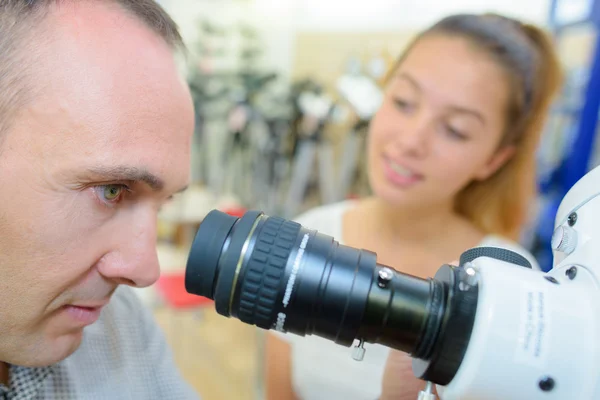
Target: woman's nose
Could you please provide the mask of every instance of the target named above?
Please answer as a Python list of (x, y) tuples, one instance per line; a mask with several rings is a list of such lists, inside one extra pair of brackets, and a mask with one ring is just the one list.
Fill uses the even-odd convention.
[(419, 112), (406, 118), (399, 131), (394, 137), (395, 138), (394, 143), (397, 148), (402, 154), (417, 157), (422, 157), (427, 154), (431, 138), (430, 130), (430, 123), (424, 112)]

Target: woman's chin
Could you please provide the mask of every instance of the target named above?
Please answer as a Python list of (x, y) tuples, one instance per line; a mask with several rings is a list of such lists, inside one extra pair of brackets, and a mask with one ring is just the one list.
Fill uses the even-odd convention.
[(397, 209), (398, 211), (402, 210), (420, 212), (426, 212), (440, 211), (441, 209), (450, 208), (453, 201), (453, 196), (446, 192), (438, 190), (432, 185), (424, 185), (408, 190), (401, 189), (385, 182), (379, 182), (371, 186), (373, 195), (377, 199), (388, 207)]
[(385, 203), (390, 205), (399, 207), (406, 206), (412, 206), (422, 202), (423, 198), (413, 191), (396, 187), (396, 186), (386, 182), (377, 182), (371, 186), (372, 188), (373, 195)]

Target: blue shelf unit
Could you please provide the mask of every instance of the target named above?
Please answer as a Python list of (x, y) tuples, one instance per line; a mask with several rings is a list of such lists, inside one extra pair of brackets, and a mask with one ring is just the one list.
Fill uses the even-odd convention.
[[(552, 268), (552, 252), (550, 244), (554, 226), (554, 220), (560, 201), (572, 186), (593, 167), (592, 163), (595, 151), (600, 104), (600, 41), (598, 37), (600, 25), (600, 0), (552, 0), (549, 22), (550, 29), (556, 42), (575, 30), (591, 30), (595, 42), (592, 47), (588, 65), (581, 66), (575, 70), (565, 70), (567, 78), (561, 96), (557, 99), (550, 116), (550, 121), (560, 121), (554, 124), (549, 122), (548, 129), (554, 129), (553, 134), (563, 138), (563, 145), (559, 148), (560, 154), (550, 163), (546, 162), (539, 174), (540, 208), (535, 222), (534, 237), (530, 244), (531, 250), (545, 272)], [(549, 145), (542, 143), (539, 156), (542, 165), (544, 160), (544, 147)], [(562, 57), (569, 57), (569, 54), (561, 54)]]

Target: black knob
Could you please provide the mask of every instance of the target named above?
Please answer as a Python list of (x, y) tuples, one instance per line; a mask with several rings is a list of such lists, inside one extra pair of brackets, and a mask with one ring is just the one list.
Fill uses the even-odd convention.
[(513, 251), (502, 248), (490, 247), (478, 247), (465, 251), (460, 258), (460, 264), (461, 266), (468, 262), (470, 262), (480, 257), (488, 257), (514, 264), (527, 268), (532, 269), (531, 263), (522, 255)]

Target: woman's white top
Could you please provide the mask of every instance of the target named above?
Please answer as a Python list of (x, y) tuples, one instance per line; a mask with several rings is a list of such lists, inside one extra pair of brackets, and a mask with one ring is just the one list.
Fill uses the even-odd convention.
[[(315, 336), (302, 336), (269, 331), (291, 344), (292, 350), (292, 381), (295, 392), (300, 400), (375, 400), (379, 398), (385, 364), (389, 349), (383, 346), (369, 343), (365, 344), (366, 353), (363, 360), (359, 362), (351, 358), (352, 349)], [(307, 228), (313, 229), (330, 236), (342, 244), (342, 219), (347, 208), (353, 204), (350, 200), (319, 207), (306, 212), (293, 220)], [(529, 260), (534, 268), (540, 269), (533, 256), (519, 244), (501, 237), (489, 235), (479, 245), (507, 248), (523, 255)]]

